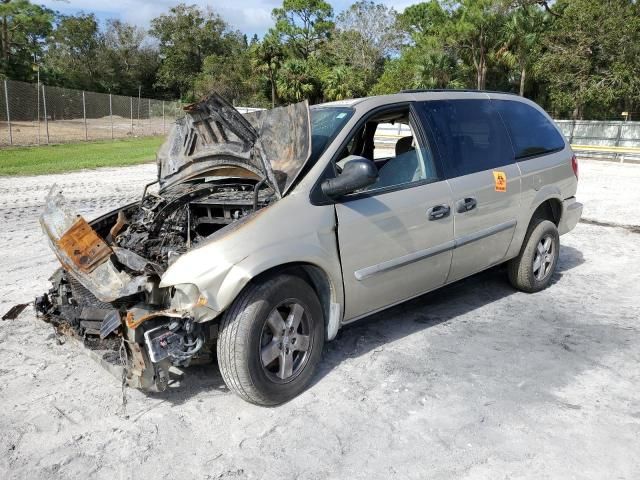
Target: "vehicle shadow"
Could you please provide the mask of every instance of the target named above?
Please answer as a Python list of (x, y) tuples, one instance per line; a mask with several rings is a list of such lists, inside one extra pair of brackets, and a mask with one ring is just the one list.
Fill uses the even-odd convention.
[[(519, 292), (509, 284), (506, 264), (502, 264), (431, 292), (343, 327), (335, 340), (326, 346), (324, 359), (314, 380), (314, 384), (318, 382), (335, 367), (347, 359), (357, 357), (419, 331), (452, 321), (461, 316)], [(580, 250), (562, 245), (559, 260), (550, 285), (560, 281), (564, 273), (577, 267), (584, 263), (584, 256)]]
[[(338, 365), (349, 359), (361, 356), (397, 340), (443, 323), (453, 321), (458, 317), (509, 296), (518, 292), (508, 283), (506, 265), (500, 265), (436, 290), (343, 327), (335, 340), (325, 345), (324, 357), (313, 380), (312, 386), (319, 382)], [(223, 380), (216, 362), (205, 365), (191, 366), (185, 370), (184, 379), (174, 380), (167, 391), (148, 395), (158, 399), (162, 399), (172, 404), (180, 404), (202, 391), (207, 391), (207, 395), (215, 394), (224, 395), (230, 394)], [(562, 246), (559, 262), (551, 283), (559, 282), (564, 273), (584, 263), (584, 258), (582, 252), (572, 247)]]
[(584, 263), (585, 261), (583, 254), (580, 250), (569, 246), (561, 245), (560, 252), (560, 257), (555, 271), (550, 283), (550, 285), (553, 285), (560, 281), (564, 273)]

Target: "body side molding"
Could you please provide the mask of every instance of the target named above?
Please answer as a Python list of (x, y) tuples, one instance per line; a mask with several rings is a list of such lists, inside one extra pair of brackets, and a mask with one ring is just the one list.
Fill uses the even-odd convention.
[(355, 277), (359, 282), (375, 275), (395, 269), (460, 247), (512, 228), (517, 225), (517, 220), (510, 220), (510, 221), (502, 223), (444, 243), (427, 249), (417, 251), (406, 255), (382, 262), (378, 264), (363, 268), (354, 272)]

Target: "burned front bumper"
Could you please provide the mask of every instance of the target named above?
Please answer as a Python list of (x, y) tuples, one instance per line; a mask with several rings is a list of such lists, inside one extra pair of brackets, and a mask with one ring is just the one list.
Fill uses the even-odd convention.
[(102, 360), (124, 368), (125, 380), (128, 386), (147, 391), (161, 391), (167, 388), (169, 380), (169, 370), (172, 366), (185, 367), (195, 362), (199, 363), (213, 361), (212, 341), (217, 337), (217, 325), (213, 323), (197, 323), (191, 309), (176, 310), (171, 308), (157, 309), (141, 303), (131, 307), (126, 307), (126, 302), (118, 301), (110, 303), (101, 302), (87, 290), (67, 271), (60, 269), (51, 277), (52, 289), (36, 299), (35, 306), (37, 311), (49, 322), (55, 325), (60, 332), (80, 339), (86, 347), (99, 353)]
[(194, 361), (211, 360), (210, 340), (216, 336), (216, 330), (200, 322), (214, 318), (218, 313), (207, 307), (206, 300), (193, 285), (184, 285), (159, 288), (162, 271), (161, 267), (146, 260), (133, 252), (116, 246), (104, 238), (80, 216), (71, 211), (60, 194), (50, 194), (43, 214), (40, 220), (52, 249), (63, 266), (51, 276), (52, 288), (44, 295), (36, 299), (36, 310), (62, 331), (80, 337), (87, 347), (107, 352), (104, 356), (124, 366), (127, 385), (149, 391), (162, 391), (168, 386), (170, 366), (186, 366)]

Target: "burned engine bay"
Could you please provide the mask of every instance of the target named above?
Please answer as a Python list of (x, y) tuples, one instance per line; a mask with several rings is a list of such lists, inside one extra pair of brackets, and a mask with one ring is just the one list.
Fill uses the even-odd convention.
[(264, 183), (197, 183), (195, 184), (181, 184), (162, 194), (147, 194), (141, 204), (120, 211), (107, 236), (119, 247), (132, 251), (149, 261), (152, 269), (163, 271), (176, 258), (223, 227), (241, 219), (267, 205), (275, 199), (274, 192), (267, 188), (259, 189)]
[[(113, 363), (126, 363), (127, 382), (132, 386), (148, 390), (163, 390), (167, 387), (169, 365), (185, 366), (194, 361), (210, 361), (213, 349), (208, 343), (216, 338), (212, 326), (202, 326), (183, 313), (169, 309), (176, 289), (158, 287), (163, 272), (181, 255), (213, 237), (222, 230), (276, 201), (277, 196), (265, 182), (246, 179), (202, 179), (176, 185), (158, 193), (146, 193), (141, 201), (124, 207), (88, 223), (69, 209), (62, 195), (52, 190), (47, 200), (47, 206), (41, 222), (59, 248), (56, 252), (63, 266), (51, 278), (53, 286), (47, 293), (36, 299), (36, 310), (63, 332), (80, 338), (86, 347), (102, 351), (104, 359)], [(107, 265), (126, 278), (124, 284), (107, 280), (111, 275), (101, 275), (101, 289), (90, 289), (99, 269)]]
[[(51, 248), (63, 267), (52, 275), (52, 288), (35, 301), (36, 310), (60, 330), (81, 338), (88, 347), (105, 352), (102, 358), (123, 364), (127, 385), (151, 391), (167, 388), (169, 366), (185, 366), (201, 358), (211, 357), (218, 326), (212, 321), (220, 312), (207, 305), (207, 296), (191, 283), (168, 284), (161, 287), (163, 277), (178, 258), (225, 233), (230, 233), (258, 212), (280, 199), (292, 185), (311, 154), (310, 112), (307, 102), (242, 114), (217, 94), (213, 93), (199, 102), (184, 107), (184, 117), (177, 120), (157, 155), (158, 179), (144, 187), (140, 201), (120, 208), (89, 223), (74, 211), (54, 186), (47, 198), (40, 222)], [(204, 255), (200, 262), (204, 269), (216, 269), (216, 263)], [(157, 193), (151, 188), (156, 182), (159, 186)]]

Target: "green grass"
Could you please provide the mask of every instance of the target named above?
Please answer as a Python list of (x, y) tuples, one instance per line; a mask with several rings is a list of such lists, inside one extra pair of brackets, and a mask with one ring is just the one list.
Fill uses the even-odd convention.
[(33, 147), (16, 147), (0, 149), (0, 176), (19, 175), (33, 175), (57, 173), (89, 168), (130, 165), (153, 161), (157, 150), (162, 143), (164, 137), (145, 137), (133, 139), (67, 144)]

